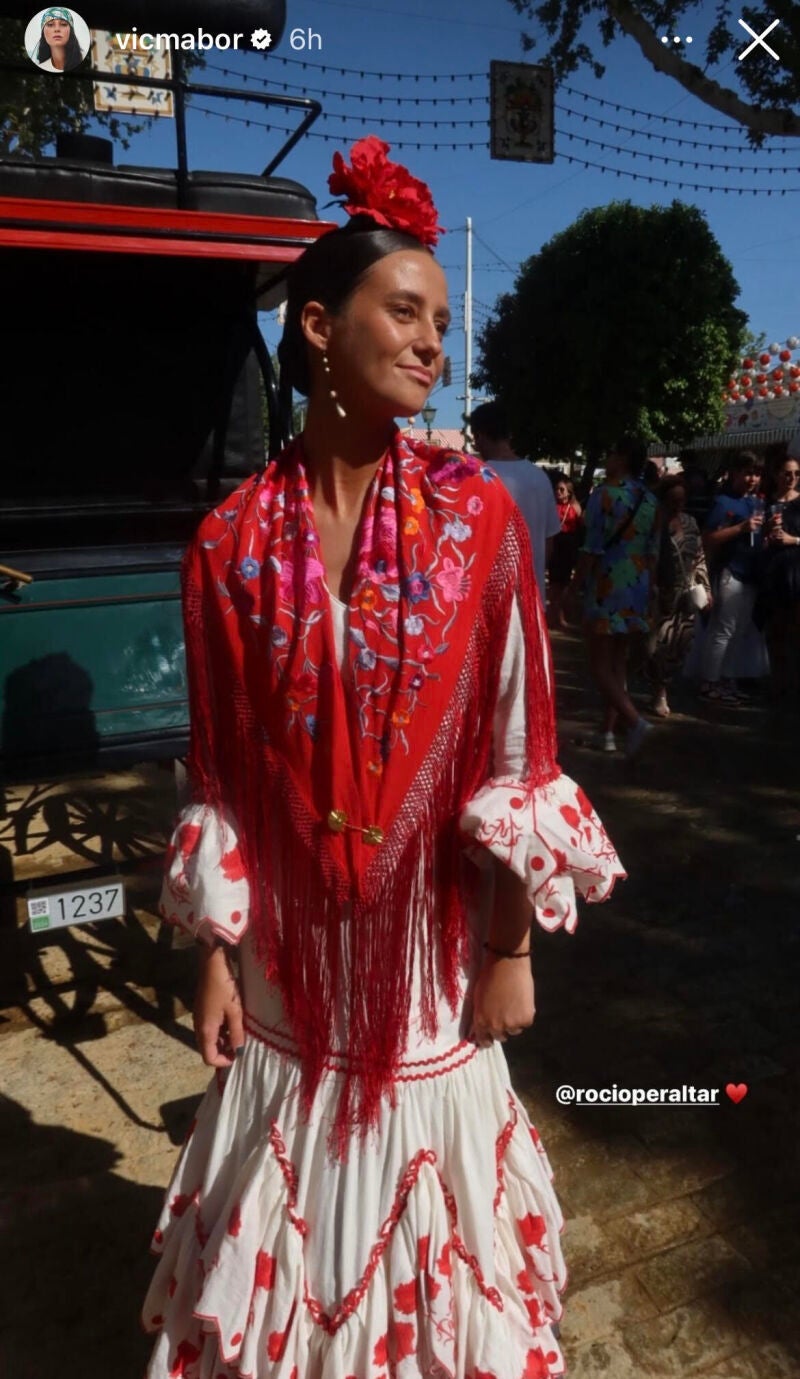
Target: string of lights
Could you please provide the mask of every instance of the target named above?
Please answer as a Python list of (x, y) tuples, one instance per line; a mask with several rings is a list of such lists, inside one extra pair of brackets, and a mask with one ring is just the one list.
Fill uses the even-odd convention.
[[(556, 102), (556, 109), (562, 113), (572, 116), (584, 122), (590, 122), (610, 129), (615, 132), (631, 134), (652, 141), (656, 140), (662, 143), (673, 143), (697, 149), (716, 150), (722, 152), (741, 152), (743, 145), (739, 144), (722, 143), (688, 139), (683, 136), (652, 132), (630, 125), (622, 124), (593, 115)], [(769, 145), (769, 155), (787, 153), (797, 157), (798, 153), (796, 141)]]
[(720, 172), (753, 172), (769, 175), (800, 171), (796, 164), (792, 167), (776, 167), (771, 165), (742, 163), (724, 164), (693, 159), (687, 159), (663, 153), (641, 150), (609, 143), (561, 128), (558, 132), (558, 137), (573, 141), (577, 140), (591, 147), (595, 147), (607, 152), (626, 154), (633, 158), (645, 158), (652, 163), (655, 159), (663, 163), (677, 164), (681, 167), (689, 166), (694, 169), (710, 169)]
[[(289, 58), (274, 54), (270, 56), (270, 63), (279, 63), (285, 66), (355, 77), (363, 80), (369, 77), (377, 78), (382, 81), (398, 81), (407, 86), (410, 82), (430, 81), (439, 84), (446, 82), (486, 80), (487, 72), (443, 73), (439, 71), (425, 74), (414, 72), (391, 73), (354, 68), (338, 67), (297, 58)], [(565, 83), (559, 89), (585, 101), (591, 101), (609, 109), (643, 118), (686, 128), (712, 130), (730, 134), (732, 126), (715, 122), (705, 122), (683, 119), (658, 112), (650, 112), (609, 100)]]
[[(417, 96), (413, 97), (346, 91), (333, 91), (328, 87), (310, 87), (303, 83), (288, 83), (240, 72), (219, 63), (207, 62), (205, 67), (235, 78), (237, 82), (255, 82), (261, 87), (277, 88), (287, 92), (312, 96), (339, 97), (361, 102), (368, 101), (397, 104), (400, 100), (407, 104), (421, 105), (486, 104), (489, 96), (485, 94), (465, 96)], [(487, 74), (483, 73), (484, 80)]]
[[(800, 187), (732, 186), (691, 182), (661, 177), (655, 173), (642, 173), (581, 158), (577, 155), (558, 152), (557, 159), (586, 168), (657, 185), (692, 191), (721, 192), (725, 194), (749, 195), (796, 194)], [(437, 140), (433, 141), (393, 139), (393, 147), (402, 149), (454, 151), (461, 149), (472, 151), (488, 147), (488, 140)], [(203, 106), (194, 106), (197, 111), (207, 116), (242, 125), (287, 134), (294, 133), (293, 128), (213, 110)], [(635, 158), (646, 157), (651, 163), (659, 156), (592, 140), (583, 140), (606, 151), (620, 154)], [(304, 136), (328, 142), (347, 142), (350, 136), (347, 130), (327, 133), (312, 128)], [(718, 168), (716, 164), (666, 157), (659, 160), (665, 162), (676, 162), (685, 167), (698, 171), (708, 168)], [(769, 175), (773, 172), (795, 171), (788, 169), (772, 169), (765, 167), (757, 170), (760, 175)], [(349, 120), (363, 118), (337, 115), (332, 118)], [(719, 170), (741, 172), (739, 165)], [(482, 246), (494, 254), (493, 250), (481, 240)], [(570, 140), (581, 137), (567, 134)], [(378, 125), (392, 122), (377, 120)]]
[[(279, 82), (241, 73), (223, 64), (208, 62), (208, 67), (227, 76), (292, 93), (334, 99), (397, 105), (413, 105), (450, 106), (461, 103), (489, 106), (489, 94), (465, 96), (409, 96), (346, 91), (333, 91), (326, 87), (309, 87), (303, 83)], [(557, 101), (554, 106), (560, 113), (610, 129), (617, 133), (636, 135), (647, 140), (680, 144), (696, 149), (705, 149), (723, 152), (740, 152), (743, 144), (691, 139), (679, 134), (660, 133), (605, 118)], [(797, 156), (796, 141), (769, 141), (770, 154), (785, 153)], [(730, 133), (729, 127), (720, 125), (703, 125), (692, 122), (677, 121), (693, 129), (711, 128)], [(648, 120), (662, 117), (638, 110), (633, 113), (644, 114)], [(613, 109), (625, 110), (634, 109), (606, 102)], [(574, 92), (589, 100), (588, 93)], [(482, 122), (477, 120), (470, 122), (477, 125)], [(404, 123), (399, 118), (396, 123)]]

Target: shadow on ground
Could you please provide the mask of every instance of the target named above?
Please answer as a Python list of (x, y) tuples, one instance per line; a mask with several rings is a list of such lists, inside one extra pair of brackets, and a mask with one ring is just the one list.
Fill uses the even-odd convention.
[(139, 1326), (138, 1311), (153, 1269), (148, 1244), (161, 1204), (163, 1187), (133, 1184), (114, 1174), (119, 1155), (110, 1141), (60, 1128), (35, 1125), (23, 1107), (5, 1097), (0, 1097), (0, 1224), (4, 1282), (0, 1304), (0, 1372), (16, 1379), (88, 1379), (141, 1379), (151, 1344)]
[[(622, 1335), (641, 1372), (673, 1374), (659, 1350), (669, 1339), (647, 1315), (646, 1300), (662, 1311), (708, 1297), (706, 1357), (701, 1335), (674, 1373), (702, 1373), (713, 1361), (715, 1320), (724, 1332), (746, 1324), (746, 1345), (779, 1338), (796, 1358), (796, 1368), (768, 1373), (800, 1373), (800, 1181), (797, 1146), (800, 1133), (800, 1021), (796, 977), (800, 955), (800, 810), (800, 758), (794, 721), (776, 717), (766, 704), (701, 716), (687, 688), (673, 695), (676, 710), (636, 763), (583, 747), (598, 711), (586, 689), (580, 641), (557, 638), (562, 767), (580, 780), (606, 824), (631, 875), (603, 908), (584, 909), (576, 935), (534, 936), (538, 1015), (531, 1034), (508, 1050), (515, 1082), (526, 1094), (550, 1154), (567, 1217), (593, 1219), (594, 1236), (572, 1261), (572, 1286), (598, 1281), (630, 1260), (633, 1279), (643, 1290), (643, 1320), (633, 1307)], [(582, 1087), (710, 1086), (723, 1089), (717, 1109), (621, 1106), (556, 1109), (555, 1087), (562, 1082)], [(735, 1105), (723, 1092), (728, 1083), (748, 1085), (745, 1098)]]

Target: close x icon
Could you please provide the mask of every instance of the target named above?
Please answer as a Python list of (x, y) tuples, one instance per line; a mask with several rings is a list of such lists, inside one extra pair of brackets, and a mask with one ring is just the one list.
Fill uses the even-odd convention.
[(774, 61), (780, 61), (779, 55), (765, 40), (781, 22), (776, 18), (761, 34), (757, 34), (743, 18), (739, 18), (738, 23), (750, 36), (753, 40), (738, 56), (738, 60), (742, 61), (756, 49), (763, 48)]

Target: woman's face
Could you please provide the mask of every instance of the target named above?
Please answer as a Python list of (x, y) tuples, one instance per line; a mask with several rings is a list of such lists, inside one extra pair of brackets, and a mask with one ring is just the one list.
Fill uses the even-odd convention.
[(450, 321), (445, 273), (427, 251), (400, 251), (388, 255), (372, 266), (340, 312), (331, 318), (327, 349), (331, 371), (331, 383), (346, 410), (358, 410), (388, 418), (418, 414), (442, 372), (444, 361), (443, 338)]
[(68, 43), (71, 32), (71, 26), (61, 18), (51, 18), (46, 21), (43, 30), (46, 41), (51, 48), (64, 48)]
[(797, 487), (800, 482), (800, 461), (791, 460), (787, 460), (781, 467), (778, 473), (778, 487), (780, 491), (785, 492)]
[(556, 499), (558, 503), (565, 504), (569, 502), (569, 491), (565, 483), (559, 483), (556, 488)]

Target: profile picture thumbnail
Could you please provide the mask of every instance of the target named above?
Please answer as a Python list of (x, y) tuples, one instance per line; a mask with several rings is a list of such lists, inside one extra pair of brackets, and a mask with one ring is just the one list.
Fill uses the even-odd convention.
[(86, 21), (73, 10), (60, 6), (52, 6), (37, 13), (28, 23), (25, 34), (25, 45), (27, 56), (43, 71), (59, 74), (76, 68), (83, 62), (91, 45), (91, 35)]

